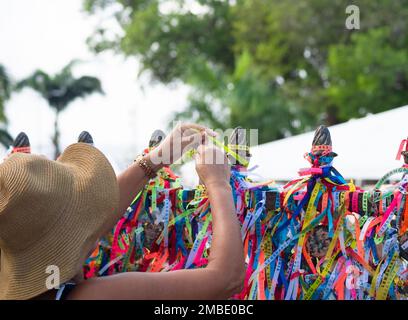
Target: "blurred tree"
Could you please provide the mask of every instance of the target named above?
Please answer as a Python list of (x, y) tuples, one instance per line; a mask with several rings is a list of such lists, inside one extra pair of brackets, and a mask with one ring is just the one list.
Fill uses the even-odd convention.
[(76, 61), (72, 61), (58, 73), (52, 76), (41, 70), (35, 71), (32, 75), (18, 83), (16, 87), (19, 90), (28, 87), (38, 92), (48, 103), (55, 111), (54, 134), (52, 140), (55, 150), (55, 159), (59, 156), (60, 152), (59, 139), (60, 135), (59, 128), (59, 118), (60, 112), (67, 108), (69, 104), (78, 98), (83, 98), (93, 93), (103, 93), (100, 81), (97, 78), (89, 76), (84, 76), (77, 78), (74, 77), (72, 73), (72, 69)]
[[(401, 0), (357, 0), (352, 3), (359, 6), (361, 14), (361, 30), (349, 30), (345, 28), (347, 2), (343, 0), (230, 0), (84, 0), (84, 8), (92, 14), (100, 10), (110, 10), (122, 28), (124, 33), (113, 34), (109, 28), (99, 27), (87, 42), (97, 52), (109, 49), (139, 57), (144, 71), (148, 70), (154, 80), (166, 83), (180, 80), (192, 87), (189, 106), (176, 117), (188, 117), (219, 127), (229, 127), (239, 124), (245, 127), (256, 127), (260, 129), (261, 143), (309, 129), (321, 122), (331, 125), (354, 117), (395, 107), (406, 103), (405, 74), (406, 61), (403, 52), (407, 50), (408, 28), (408, 2)], [(386, 82), (385, 88), (393, 89), (381, 95), (375, 89)], [(364, 61), (364, 54), (370, 54), (371, 58)], [(355, 91), (356, 81), (359, 81), (359, 89)], [(401, 62), (405, 67), (398, 71)]]
[(264, 79), (258, 67), (252, 63), (251, 56), (246, 52), (239, 57), (233, 74), (211, 72), (215, 69), (206, 66), (204, 61), (196, 66), (201, 70), (194, 73), (199, 76), (196, 81), (190, 81), (194, 89), (190, 97), (190, 105), (183, 111), (176, 115), (176, 119), (188, 119), (207, 124), (214, 128), (233, 128), (239, 126), (259, 129), (259, 142), (263, 143), (271, 140), (271, 137), (278, 139), (303, 130), (302, 125), (295, 117), (296, 108), (291, 106), (289, 101), (283, 98), (278, 80)]
[(9, 77), (6, 70), (4, 66), (0, 65), (0, 116), (0, 120), (4, 121), (5, 120), (4, 115), (4, 101), (8, 99), (10, 97), (11, 89), (11, 85)]
[(344, 121), (351, 117), (360, 117), (370, 112), (379, 112), (403, 105), (408, 103), (408, 69), (407, 34), (392, 34), (390, 27), (371, 29), (368, 33), (357, 33), (352, 36), (351, 43), (344, 45), (335, 45), (329, 52), (329, 76), (330, 86), (327, 91), (327, 95), (330, 101), (336, 105), (340, 106), (338, 116), (340, 121)]
[[(6, 119), (4, 113), (4, 103), (6, 100), (10, 98), (11, 92), (11, 82), (9, 77), (4, 66), (0, 65), (0, 121), (4, 124), (6, 123)], [(13, 140), (9, 133), (7, 131), (5, 127), (4, 128), (0, 128), (0, 143), (6, 147), (10, 146)]]
[[(350, 4), (342, 0), (333, 0), (329, 2), (321, 0), (290, 0), (286, 1), (270, 0), (241, 0), (235, 7), (237, 18), (234, 24), (236, 43), (236, 53), (247, 49), (254, 57), (255, 63), (269, 76), (280, 75), (284, 80), (284, 84), (281, 88), (286, 98), (295, 103), (297, 108), (307, 115), (313, 126), (318, 122), (324, 122), (329, 125), (338, 123), (358, 115), (347, 107), (348, 99), (361, 99), (360, 93), (351, 90), (352, 84), (346, 90), (347, 99), (334, 99), (331, 87), (337, 71), (342, 68), (347, 69), (347, 66), (338, 64), (336, 71), (332, 70), (333, 64), (328, 63), (331, 52), (345, 46), (351, 52), (358, 42), (352, 40), (352, 35), (365, 35), (374, 30), (388, 26), (392, 35), (387, 42), (390, 59), (393, 52), (401, 52), (401, 48), (407, 48), (407, 42), (402, 40), (408, 38), (408, 31), (406, 22), (408, 18), (408, 3), (400, 0), (382, 0), (378, 1), (364, 0), (353, 1), (361, 10), (361, 30), (346, 30), (345, 25), (346, 16), (345, 9)], [(395, 68), (390, 68), (390, 64), (384, 60), (377, 60), (377, 65), (371, 76), (375, 78), (381, 73), (393, 78), (397, 76)], [(364, 65), (352, 62), (352, 57), (343, 63), (353, 63), (354, 68), (344, 81), (357, 78), (367, 72)], [(387, 104), (387, 101), (383, 101), (384, 108), (390, 109), (406, 103), (404, 90), (393, 93), (399, 95), (400, 104)], [(357, 116), (363, 116), (370, 112), (379, 112), (378, 108), (372, 107), (366, 102), (367, 107)], [(335, 83), (337, 94), (342, 95), (342, 87)], [(377, 48), (367, 46), (364, 51), (369, 52)], [(310, 118), (310, 113), (315, 116)]]

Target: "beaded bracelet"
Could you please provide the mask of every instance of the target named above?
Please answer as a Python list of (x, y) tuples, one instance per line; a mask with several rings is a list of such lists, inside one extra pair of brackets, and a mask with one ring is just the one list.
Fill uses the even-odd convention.
[(141, 155), (137, 157), (134, 162), (135, 162), (139, 165), (138, 166), (142, 168), (146, 175), (149, 179), (153, 179), (155, 178), (157, 174), (156, 172), (142, 155)]

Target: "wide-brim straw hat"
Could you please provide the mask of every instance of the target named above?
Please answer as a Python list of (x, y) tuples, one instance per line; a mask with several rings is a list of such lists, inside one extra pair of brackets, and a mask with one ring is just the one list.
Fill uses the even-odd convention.
[(68, 281), (80, 272), (89, 253), (95, 245), (98, 238), (107, 232), (116, 222), (119, 197), (118, 187), (115, 174), (108, 160), (97, 148), (84, 143), (76, 143), (66, 149), (56, 162), (41, 156), (19, 153), (13, 154), (0, 165), (0, 248), (1, 252), (0, 277), (0, 299), (30, 299), (49, 290), (50, 276), (55, 276), (58, 269), (60, 285)]

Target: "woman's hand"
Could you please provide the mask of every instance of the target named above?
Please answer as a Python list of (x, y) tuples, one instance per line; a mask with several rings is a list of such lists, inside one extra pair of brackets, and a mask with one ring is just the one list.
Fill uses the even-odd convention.
[(188, 123), (180, 123), (173, 130), (163, 141), (158, 147), (154, 149), (148, 154), (150, 162), (152, 163), (155, 169), (159, 169), (163, 166), (172, 164), (181, 158), (184, 153), (194, 148), (196, 148), (202, 143), (204, 135), (207, 134), (211, 136), (216, 136), (216, 133), (210, 129), (198, 124)]
[(201, 182), (208, 188), (212, 186), (220, 185), (222, 186), (229, 185), (230, 173), (230, 169), (228, 163), (227, 157), (223, 151), (212, 144), (208, 145), (200, 145), (197, 150), (196, 159), (196, 170)]
[[(177, 125), (175, 129), (162, 141), (160, 145), (148, 153), (144, 158), (152, 168), (156, 172), (165, 165), (169, 165), (181, 158), (184, 152), (201, 144), (205, 135), (216, 136), (215, 132), (203, 126), (195, 124), (186, 123)], [(144, 170), (136, 163), (135, 163), (118, 176), (118, 182), (120, 193), (120, 203), (118, 213), (117, 211), (118, 219), (122, 216), (134, 198), (144, 187), (149, 180), (149, 178)]]

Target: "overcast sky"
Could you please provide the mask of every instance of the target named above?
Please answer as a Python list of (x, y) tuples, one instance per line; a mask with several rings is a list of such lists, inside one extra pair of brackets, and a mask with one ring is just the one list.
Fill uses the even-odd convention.
[[(139, 70), (136, 59), (128, 59), (108, 53), (96, 56), (88, 50), (85, 41), (98, 22), (98, 18), (90, 17), (81, 11), (82, 0), (0, 0), (0, 64), (5, 65), (11, 76), (17, 80), (29, 75), (36, 69), (42, 69), (49, 73), (57, 72), (70, 61), (77, 58), (86, 62), (75, 68), (75, 75), (87, 74), (101, 78), (106, 96), (95, 95), (75, 101), (61, 116), (61, 141), (63, 147), (75, 142), (77, 137), (82, 130), (87, 130), (93, 135), (96, 145), (105, 152), (118, 168), (122, 169), (145, 147), (153, 130), (157, 128), (165, 129), (173, 113), (186, 105), (187, 101), (188, 88), (181, 85), (170, 87), (150, 84), (146, 75), (141, 79), (136, 78)], [(11, 100), (6, 104), (6, 115), (9, 121), (9, 131), (13, 136), (24, 130), (28, 134), (32, 144), (33, 152), (52, 156), (51, 140), (54, 117), (46, 102), (34, 91), (27, 89), (20, 93), (14, 93)]]

